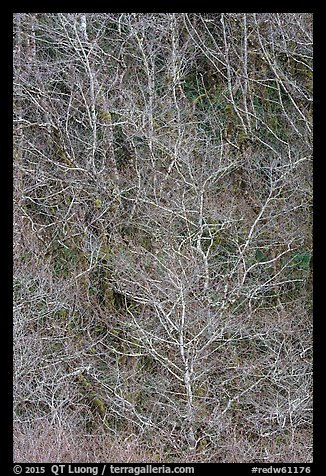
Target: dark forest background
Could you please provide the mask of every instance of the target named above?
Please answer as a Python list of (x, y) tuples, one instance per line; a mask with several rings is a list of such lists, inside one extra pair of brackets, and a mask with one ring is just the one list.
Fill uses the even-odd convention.
[(154, 462), (310, 462), (312, 458), (312, 111), (312, 15), (300, 13), (118, 14), (16, 13), (14, 19), (14, 443), (16, 462), (101, 462), (105, 461)]

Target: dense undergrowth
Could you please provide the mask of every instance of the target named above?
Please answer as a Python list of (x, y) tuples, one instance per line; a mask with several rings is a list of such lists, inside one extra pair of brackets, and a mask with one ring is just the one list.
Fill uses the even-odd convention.
[(312, 460), (311, 314), (312, 310), (312, 23), (311, 14), (107, 14), (38, 14), (15, 14), (14, 21), (14, 435), (15, 460), (23, 462), (98, 462), (102, 461), (157, 462), (207, 461), (212, 462), (308, 462)]

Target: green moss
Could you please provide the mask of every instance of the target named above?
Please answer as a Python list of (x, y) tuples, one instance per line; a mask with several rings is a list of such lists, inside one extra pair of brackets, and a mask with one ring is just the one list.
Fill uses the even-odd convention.
[(97, 412), (99, 413), (102, 418), (104, 418), (106, 414), (106, 407), (103, 401), (98, 397), (94, 391), (92, 392), (91, 393), (91, 401), (92, 405)]
[(53, 268), (54, 272), (57, 276), (67, 278), (73, 271), (75, 269), (80, 258), (80, 254), (79, 250), (75, 248), (73, 244), (68, 245), (64, 245), (56, 241), (53, 245), (50, 250), (49, 250), (52, 256), (53, 262)]
[(204, 383), (201, 384), (196, 387), (194, 391), (194, 396), (197, 397), (205, 397), (207, 394), (207, 385)]
[(104, 418), (106, 414), (106, 407), (104, 402), (97, 394), (90, 383), (84, 375), (80, 374), (79, 373), (78, 378), (78, 379), (81, 384), (92, 407), (94, 409), (99, 413), (102, 418)]
[(59, 161), (70, 167), (74, 167), (72, 166), (74, 165), (70, 159), (67, 155), (65, 151), (61, 148), (58, 148), (56, 152), (58, 157)]
[(99, 251), (99, 257), (103, 260), (108, 260), (110, 258), (111, 254), (111, 248), (106, 244), (102, 244)]
[(100, 198), (96, 198), (95, 202), (94, 203), (95, 208), (99, 209), (100, 208), (102, 207), (102, 200)]
[(61, 310), (57, 311), (56, 316), (57, 317), (60, 319), (66, 319), (68, 316), (68, 311), (65, 309), (59, 309)]
[(99, 324), (95, 326), (95, 329), (94, 329), (97, 334), (105, 334), (106, 332), (106, 328), (107, 330), (106, 326), (102, 325), (103, 324)]
[(108, 111), (103, 111), (105, 110), (101, 111), (100, 111), (99, 115), (99, 119), (103, 122), (108, 123), (112, 123), (112, 116), (110, 112)]

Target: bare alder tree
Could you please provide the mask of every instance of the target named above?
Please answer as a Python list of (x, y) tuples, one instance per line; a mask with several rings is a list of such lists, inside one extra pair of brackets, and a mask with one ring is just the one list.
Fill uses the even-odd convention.
[[(312, 459), (311, 425), (312, 417), (311, 335), (312, 281), (312, 15), (301, 13), (211, 13), (207, 14), (73, 13), (14, 15), (14, 197), (15, 459), (38, 462), (83, 460), (87, 461), (126, 458), (130, 461), (308, 462)], [(53, 435), (62, 435), (62, 440), (80, 445), (80, 451), (64, 449), (58, 436), (47, 446)], [(29, 435), (38, 435), (34, 445), (25, 446)], [(103, 448), (96, 447), (94, 438), (103, 442)]]

